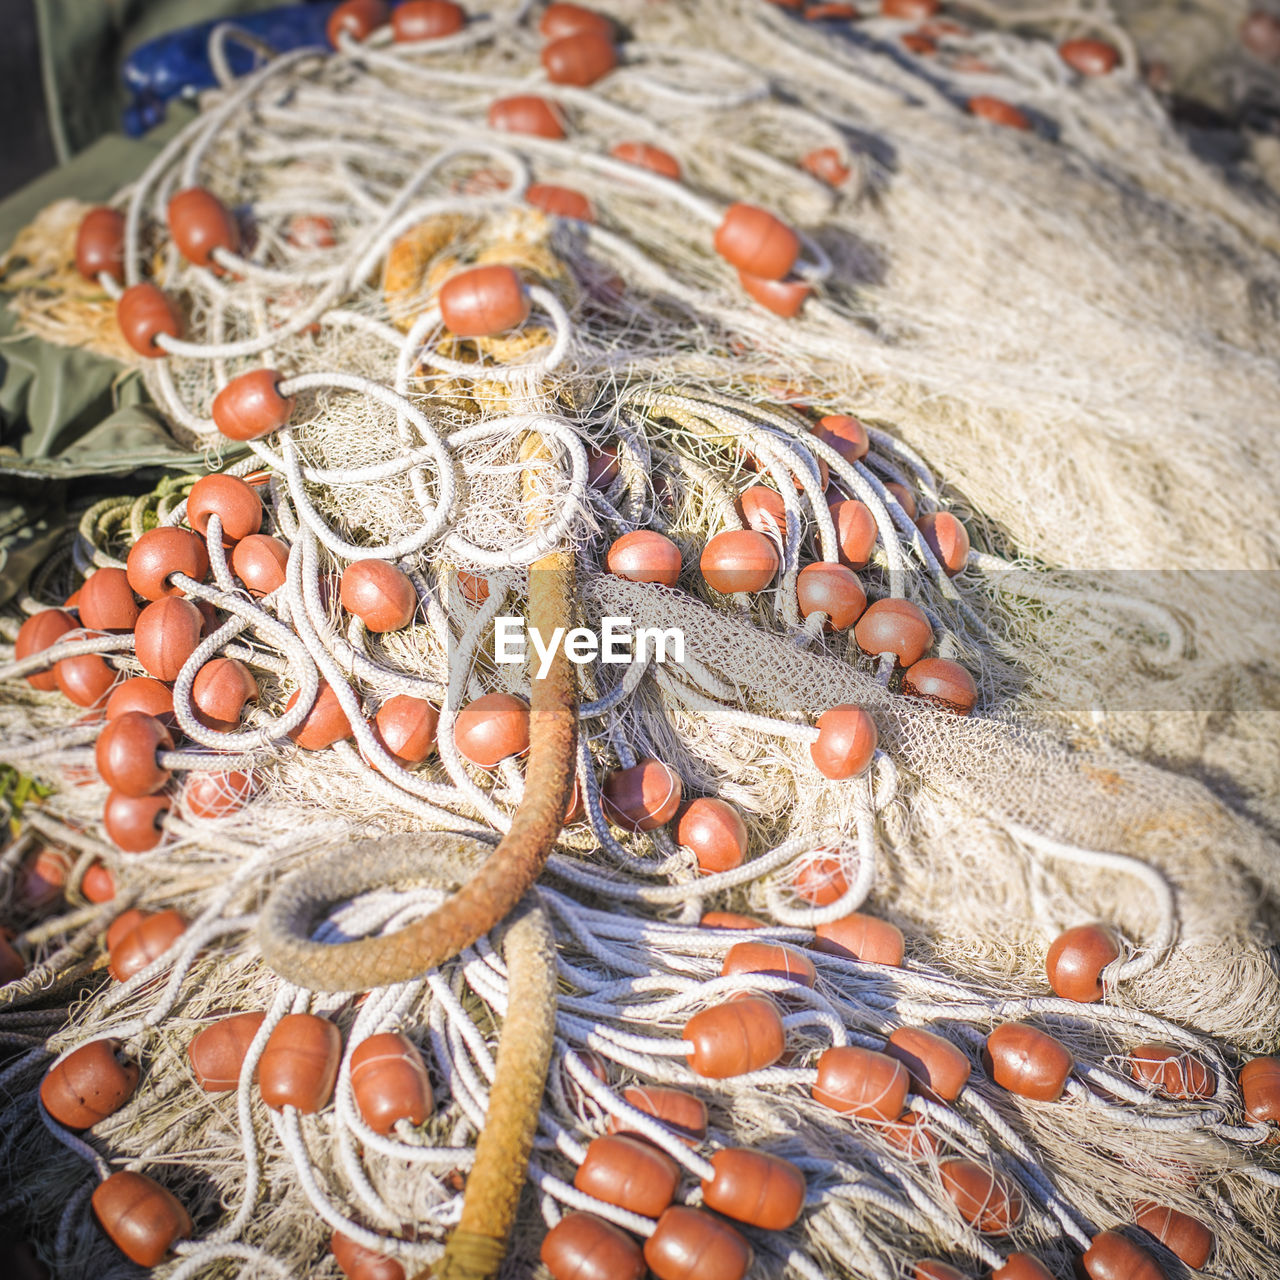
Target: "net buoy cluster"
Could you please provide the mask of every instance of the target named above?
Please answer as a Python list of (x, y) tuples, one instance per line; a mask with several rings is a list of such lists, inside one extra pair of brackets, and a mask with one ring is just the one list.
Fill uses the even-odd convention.
[[(149, 395), (177, 435), (208, 454), (207, 473), (93, 503), (8, 619), (1, 761), (41, 786), (5, 856), (13, 929), (0, 943), (0, 1130), (22, 1161), (4, 1209), (63, 1275), (109, 1273), (123, 1258), (164, 1275), (485, 1275), (658, 1279), (1053, 1277), (1266, 1276), (1275, 1250), (1280, 1064), (1265, 1017), (1280, 1008), (1249, 872), (1192, 864), (1203, 847), (1271, 848), (1197, 783), (1087, 736), (1037, 680), (1092, 645), (1139, 629), (1144, 652), (1173, 663), (1179, 624), (1163, 603), (1062, 579), (968, 501), (875, 391), (906, 374), (865, 335), (900, 321), (847, 281), (875, 164), (867, 132), (910, 83), (934, 124), (987, 146), (1098, 152), (1095, 81), (1142, 119), (1131, 48), (1101, 17), (1056, 42), (953, 23), (935, 4), (893, 0), (841, 45), (820, 33), (858, 22), (849, 5), (733, 4), (742, 46), (671, 7), (496, 6), (486, 16), (442, 0), (345, 0), (329, 20), (330, 51), (286, 54), (221, 87), (118, 200), (85, 211), (67, 258), (109, 300)], [(579, 705), (562, 822), (521, 911), (418, 966), (414, 946), (537, 802), (546, 637), (523, 626), (559, 590)], [(509, 1073), (503, 1063), (531, 970), (544, 979), (546, 1073), (510, 1196), (515, 1231), (481, 1229)], [(1019, 70), (1061, 108), (962, 90)], [(1202, 980), (1206, 934), (1220, 941), (1236, 990)], [(1038, 637), (1061, 614), (1085, 637)]]

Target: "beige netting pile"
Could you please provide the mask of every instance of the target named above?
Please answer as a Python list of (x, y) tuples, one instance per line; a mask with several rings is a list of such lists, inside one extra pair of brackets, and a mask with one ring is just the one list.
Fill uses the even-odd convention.
[[(225, 479), (100, 501), (7, 617), (0, 759), (37, 784), (4, 860), (13, 930), (0, 1006), (4, 1208), (57, 1276), (135, 1274), (121, 1251), (169, 1276), (496, 1275), (503, 1249), (444, 1248), (483, 1237), (476, 1186), (508, 1131), (496, 1121), (507, 1022), (545, 1006), (550, 1069), (539, 1113), (502, 1275), (607, 1276), (681, 1277), (1066, 1277), (1083, 1251), (1090, 1276), (1278, 1276), (1277, 1042), (1280, 743), (1275, 679), (1280, 243), (1275, 193), (1224, 178), (1189, 152), (1137, 75), (1131, 46), (1102, 9), (1042, 15), (1040, 32), (1115, 42), (1115, 70), (1082, 76), (1033, 26), (896, 17), (815, 20), (767, 3), (620, 3), (609, 7), (617, 66), (563, 83), (532, 10), (501, 4), (442, 39), (393, 42), (389, 26), (278, 59), (208, 95), (202, 113), (115, 202), (123, 266), (86, 281), (70, 271), (84, 208), (57, 206), (31, 231), (12, 304), (35, 333), (120, 355), (115, 302), (155, 404)], [(424, 920), (545, 797), (524, 786), (546, 728), (539, 654), (508, 662), (504, 636), (571, 583), (567, 628), (620, 629), (620, 661), (581, 661), (573, 809), (517, 918), (414, 963)], [(458, 281), (499, 282), (498, 321), (467, 329)], [(192, 1041), (239, 1014), (238, 1041), (217, 1081)], [(226, 438), (236, 405), (264, 431)]]

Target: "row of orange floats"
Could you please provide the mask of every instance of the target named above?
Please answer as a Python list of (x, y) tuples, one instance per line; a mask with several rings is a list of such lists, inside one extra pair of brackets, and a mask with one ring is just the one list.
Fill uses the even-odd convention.
[[(883, 16), (918, 24), (915, 28), (900, 35), (899, 42), (906, 51), (918, 57), (931, 57), (937, 54), (939, 38), (968, 36), (971, 30), (963, 24), (938, 17), (942, 7), (940, 0), (881, 0), (879, 11)], [(1060, 42), (1057, 52), (1062, 62), (1083, 77), (1098, 77), (1110, 74), (1119, 63), (1119, 52), (1111, 43), (1097, 38), (1077, 37)], [(1032, 131), (1033, 125), (1026, 113), (1006, 100), (988, 95), (976, 95), (966, 99), (966, 108), (970, 114), (998, 125), (1023, 131)], [(769, 0), (777, 7), (793, 11), (808, 21), (839, 19), (856, 22), (863, 15), (855, 6), (846, 4), (810, 3), (805, 0)], [(990, 67), (977, 58), (965, 57), (955, 61), (956, 70), (978, 72), (991, 71)]]
[[(802, 616), (823, 612), (832, 630), (852, 627), (859, 646), (872, 657), (890, 653), (904, 669), (902, 692), (960, 715), (968, 714), (977, 703), (978, 689), (966, 668), (950, 660), (923, 656), (933, 642), (933, 629), (922, 609), (903, 598), (886, 598), (868, 605), (861, 584), (846, 564), (820, 562), (807, 565), (797, 577), (797, 594)], [(763, 591), (773, 582), (781, 563), (774, 540), (757, 528), (717, 533), (707, 543), (698, 562), (701, 576), (711, 589), (722, 594)], [(610, 572), (627, 580), (676, 587), (683, 568), (683, 556), (675, 541), (654, 530), (634, 530), (613, 541), (604, 560)], [(851, 772), (826, 775), (849, 778)]]
[[(904, 1114), (909, 1091), (943, 1103), (955, 1101), (969, 1079), (972, 1064), (952, 1042), (922, 1027), (899, 1027), (880, 1051), (841, 1045), (820, 1055), (813, 1098), (850, 1119), (871, 1123), (912, 1159), (938, 1155), (938, 1140)], [(660, 1221), (642, 1256), (659, 1277), (714, 1277), (722, 1272), (680, 1272), (681, 1251), (704, 1239), (727, 1259), (723, 1276), (738, 1277), (750, 1262), (750, 1247), (731, 1226), (704, 1212), (632, 1199), (654, 1193), (655, 1161), (666, 1168), (671, 1161), (655, 1149), (637, 1154), (638, 1139), (615, 1123), (608, 1142), (597, 1138), (576, 1178), (581, 1191)], [(694, 1073), (718, 1080), (771, 1066), (785, 1051), (785, 1032), (773, 998), (745, 994), (694, 1015), (683, 1028)], [(258, 1083), (265, 1104), (313, 1113), (328, 1105), (342, 1050), (337, 1027), (325, 1018), (289, 1014), (274, 1030), (258, 1067)], [(416, 1047), (402, 1035), (369, 1037), (352, 1055), (352, 1086), (360, 1113), (375, 1131), (386, 1134), (401, 1118), (420, 1125), (433, 1109), (430, 1083)], [(41, 1099), (52, 1118), (74, 1130), (89, 1128), (127, 1104), (138, 1084), (138, 1067), (120, 1058), (116, 1043), (100, 1039), (79, 1048), (50, 1071), (41, 1087)], [(784, 1230), (803, 1203), (803, 1177), (779, 1158), (730, 1149), (713, 1157), (717, 1177), (703, 1187), (705, 1206), (753, 1226)], [(170, 1193), (142, 1175), (132, 1174), (95, 1195), (94, 1210), (107, 1233), (134, 1260), (153, 1266), (191, 1226)], [(999, 1025), (988, 1037), (984, 1062), (996, 1083), (1025, 1098), (1049, 1102), (1059, 1098), (1074, 1061), (1064, 1045), (1032, 1026), (1017, 1022)], [(940, 1182), (964, 1218), (981, 1231), (1001, 1236), (1013, 1228), (1023, 1212), (1020, 1194), (1012, 1182), (972, 1161), (946, 1156), (939, 1163)], [(116, 918), (106, 935), (112, 976), (123, 982), (163, 955), (188, 929), (178, 911), (149, 913), (133, 909)], [(248, 1012), (222, 1019), (198, 1034), (187, 1049), (194, 1077), (208, 1093), (232, 1089), (264, 1015)], [(1213, 1074), (1194, 1057), (1165, 1045), (1142, 1045), (1131, 1051), (1129, 1071), (1171, 1099), (1212, 1095)], [(869, 962), (901, 964), (902, 936), (890, 923), (857, 913), (819, 929), (814, 947)], [(815, 966), (801, 952), (784, 944), (742, 942), (727, 951), (722, 974), (765, 973), (812, 985)], [(1138, 1221), (1194, 1267), (1212, 1250), (1212, 1232), (1176, 1210), (1145, 1202), (1138, 1207)], [(705, 1134), (705, 1106), (686, 1091), (634, 1089), (626, 1098), (691, 1141)], [(1239, 1080), (1249, 1120), (1280, 1122), (1280, 1058), (1256, 1058), (1242, 1067)], [(1091, 1276), (1105, 1280), (1110, 1259), (1156, 1266), (1139, 1246), (1112, 1231), (1098, 1236), (1085, 1262)], [(569, 1215), (575, 1224), (549, 1237), (549, 1267), (581, 1236), (619, 1237), (635, 1251), (629, 1237), (590, 1215)], [(702, 922), (709, 927), (759, 927), (759, 921), (710, 912)], [(1004, 1276), (1038, 1276), (1035, 1259), (1014, 1255)], [(145, 1239), (137, 1239), (137, 1214), (163, 1226)], [(343, 1247), (351, 1258), (369, 1253), (348, 1241)], [(947, 1280), (952, 1271), (918, 1271), (918, 1275)]]
[[(288, 1014), (273, 1028), (257, 1065), (256, 1077), (262, 1102), (277, 1111), (289, 1106), (306, 1115), (322, 1111), (332, 1098), (342, 1054), (341, 1034), (332, 1020), (311, 1014)], [(419, 1126), (432, 1114), (435, 1098), (418, 1046), (401, 1033), (380, 1033), (364, 1040), (351, 1054), (350, 1081), (358, 1112), (373, 1131), (386, 1136), (400, 1120)], [(84, 1130), (118, 1111), (132, 1098), (139, 1081), (139, 1066), (122, 1058), (118, 1042), (103, 1038), (79, 1047), (48, 1072), (39, 1090), (42, 1103), (53, 1120), (74, 1131)], [(99, 1187), (92, 1198), (93, 1212), (105, 1233), (129, 1258), (143, 1266), (156, 1266), (192, 1228), (187, 1212), (165, 1188), (143, 1174), (115, 1174)], [(242, 1066), (266, 1015), (252, 1011), (223, 1018), (200, 1031), (188, 1044), (188, 1060), (197, 1085), (208, 1094), (237, 1089)], [(180, 936), (187, 924), (172, 911), (147, 916), (129, 923), (111, 942), (112, 974), (123, 981)]]

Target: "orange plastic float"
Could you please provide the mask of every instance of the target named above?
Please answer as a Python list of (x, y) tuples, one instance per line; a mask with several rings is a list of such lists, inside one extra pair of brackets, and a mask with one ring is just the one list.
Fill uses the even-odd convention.
[(617, 55), (611, 37), (598, 31), (583, 30), (548, 42), (541, 51), (541, 62), (550, 83), (583, 87), (592, 85), (609, 73), (617, 64)]
[(1207, 1264), (1215, 1245), (1215, 1234), (1199, 1221), (1177, 1210), (1145, 1200), (1135, 1205), (1135, 1222), (1152, 1235), (1193, 1270), (1200, 1270)]
[[(45, 609), (30, 616), (21, 626), (15, 641), (14, 660), (21, 661), (34, 656), (53, 646), (77, 628), (78, 624), (73, 615), (63, 609)], [(53, 692), (57, 687), (52, 662), (48, 668), (25, 677), (31, 687), (44, 692)]]
[(118, 1055), (119, 1041), (103, 1039), (93, 1041), (76, 1049), (47, 1073), (40, 1087), (40, 1099), (48, 1114), (65, 1127), (75, 1130), (86, 1129), (118, 1111), (132, 1097), (138, 1083), (139, 1069), (135, 1063), (121, 1061)]
[(381, 744), (402, 767), (409, 768), (426, 760), (434, 748), (439, 715), (438, 710), (426, 700), (407, 695), (394, 695), (378, 709), (374, 722), (375, 735)]
[(941, 1261), (932, 1259), (925, 1259), (916, 1263), (912, 1272), (912, 1280), (969, 1280), (968, 1276), (951, 1265)]
[(814, 1100), (849, 1118), (882, 1122), (895, 1121), (904, 1113), (909, 1087), (909, 1074), (904, 1065), (883, 1053), (855, 1046), (836, 1046), (823, 1051), (817, 1062), (818, 1078), (811, 1091)]
[(496, 100), (490, 105), (487, 116), (489, 127), (500, 131), (535, 136), (555, 140), (564, 138), (566, 133), (563, 119), (557, 107), (546, 99), (535, 95), (517, 95)]
[(683, 795), (682, 781), (669, 766), (657, 759), (644, 759), (629, 767), (615, 770), (608, 775), (601, 789), (602, 808), (607, 819), (614, 825), (631, 832), (646, 832), (668, 823), (678, 811)]
[(450, 0), (404, 0), (392, 10), (391, 17), (393, 40), (398, 43), (409, 43), (440, 38), (460, 32), (466, 25), (466, 11)]
[[(95, 708), (105, 703), (119, 673), (97, 654), (87, 654), (76, 657), (63, 659), (56, 663), (53, 670), (55, 683), (59, 691), (74, 705), (84, 708)], [(86, 639), (96, 638), (87, 634)]]
[(610, 150), (610, 155), (625, 163), (644, 168), (668, 178), (679, 180), (682, 175), (680, 163), (673, 155), (666, 151), (647, 143), (635, 141), (625, 141), (615, 144)]
[(384, 1033), (371, 1036), (356, 1047), (351, 1056), (350, 1079), (357, 1107), (367, 1124), (378, 1134), (389, 1134), (399, 1120), (405, 1120), (414, 1125), (423, 1124), (433, 1111), (433, 1092), (421, 1055), (416, 1045), (401, 1033)]
[(384, 0), (343, 0), (330, 15), (326, 28), (329, 43), (336, 49), (339, 43), (339, 37), (345, 34), (358, 41), (363, 41), (375, 30), (388, 22), (390, 15), (388, 7)]
[(986, 1051), (993, 1079), (1004, 1088), (1020, 1096), (1037, 1101), (1058, 1101), (1075, 1064), (1070, 1051), (1055, 1038), (1025, 1023), (1008, 1022), (995, 1029), (987, 1038)]
[(713, 1154), (710, 1161), (715, 1171), (713, 1179), (702, 1179), (703, 1200), (707, 1207), (742, 1222), (765, 1230), (786, 1230), (796, 1223), (804, 1206), (806, 1184), (802, 1171), (789, 1161), (765, 1152), (739, 1148), (722, 1148)]
[(169, 200), (167, 212), (169, 227), (174, 243), (186, 259), (194, 265), (202, 267), (215, 267), (212, 254), (219, 249), (232, 253), (238, 252), (240, 242), (239, 229), (232, 214), (218, 197), (203, 187), (192, 187), (177, 192)]
[[(334, 691), (327, 681), (321, 680), (314, 703), (300, 725), (291, 731), (288, 737), (304, 750), (321, 750), (353, 736), (353, 729)], [(286, 703), (286, 712), (295, 705), (299, 693), (295, 690)]]
[(219, 516), (223, 546), (229, 549), (243, 538), (259, 532), (263, 518), (263, 507), (257, 491), (242, 479), (224, 474), (211, 474), (201, 478), (193, 485), (187, 500), (186, 519), (192, 529), (203, 536), (207, 534), (210, 517), (215, 514)]
[(167, 581), (171, 574), (179, 573), (201, 582), (209, 571), (208, 551), (203, 540), (192, 532), (174, 527), (160, 527), (146, 532), (133, 544), (126, 561), (126, 574), (129, 587), (144, 599), (154, 602), (164, 596), (181, 595), (181, 588)]
[(198, 1084), (203, 1091), (212, 1093), (229, 1091), (238, 1087), (241, 1070), (249, 1049), (265, 1018), (265, 1013), (249, 1012), (223, 1018), (196, 1034), (188, 1044), (188, 1059)]
[(851, 415), (826, 415), (819, 420), (812, 430), (814, 437), (829, 445), (849, 463), (860, 461), (869, 452), (870, 442), (867, 430), (861, 421)]
[(529, 708), (525, 700), (511, 694), (497, 692), (484, 695), (461, 709), (454, 722), (454, 740), (459, 753), (473, 764), (486, 769), (495, 768), (502, 759), (525, 754), (529, 746)]
[(243, 583), (253, 598), (259, 599), (278, 589), (286, 582), (289, 547), (281, 541), (269, 535), (253, 534), (238, 542), (232, 552), (230, 566), (233, 572)]
[(593, 1214), (576, 1211), (566, 1214), (544, 1237), (540, 1250), (540, 1259), (555, 1280), (642, 1280), (646, 1273), (646, 1265), (640, 1246), (620, 1228)]
[(264, 437), (288, 425), (296, 406), (296, 399), (281, 394), (279, 388), (280, 376), (275, 370), (264, 368), (239, 375), (228, 382), (215, 396), (211, 409), (213, 420), (220, 433), (229, 439), (243, 442)]
[(746, 996), (707, 1009), (693, 1016), (685, 1025), (682, 1038), (694, 1044), (688, 1062), (694, 1072), (707, 1078), (720, 1079), (741, 1075), (773, 1065), (784, 1054), (785, 1034), (779, 1011), (773, 1001), (761, 996)]
[(813, 291), (813, 287), (805, 281), (792, 279), (778, 280), (764, 278), (740, 269), (738, 273), (740, 285), (750, 298), (762, 306), (783, 318), (795, 318)]
[(129, 585), (126, 570), (114, 567), (104, 567), (97, 570), (86, 579), (79, 593), (78, 607), (81, 624), (87, 629), (103, 632), (126, 632), (132, 630), (140, 613), (140, 608)]
[(163, 838), (162, 821), (171, 808), (171, 799), (167, 795), (155, 794), (131, 798), (113, 790), (108, 796), (103, 813), (103, 826), (109, 838), (124, 853), (143, 853), (155, 848)]
[(179, 340), (183, 333), (183, 319), (174, 301), (154, 284), (143, 282), (126, 288), (117, 301), (116, 309), (117, 323), (126, 342), (140, 355), (147, 358), (160, 358), (166, 353), (156, 341), (161, 334)]
[(759, 929), (768, 927), (764, 922), (753, 917), (731, 912), (717, 911), (710, 911), (702, 915), (699, 922), (699, 927), (708, 928), (746, 930)]
[(1166, 1274), (1147, 1251), (1116, 1231), (1104, 1231), (1093, 1237), (1089, 1248), (1083, 1255), (1082, 1264), (1090, 1280), (1167, 1280)]
[(766, 536), (753, 530), (729, 530), (713, 536), (702, 552), (699, 565), (703, 578), (713, 590), (726, 594), (741, 592), (755, 593), (764, 590), (772, 581), (780, 565), (780, 558), (775, 544)]
[(748, 941), (733, 944), (726, 954), (721, 969), (721, 975), (758, 974), (779, 977), (809, 987), (813, 986), (816, 979), (816, 970), (812, 960), (801, 952), (784, 944)]
[(214, 820), (226, 817), (241, 810), (256, 790), (254, 775), (247, 771), (213, 772), (200, 771), (188, 774), (181, 793), (182, 810), (187, 818), (197, 820)]
[(544, 11), (539, 23), (539, 34), (546, 40), (551, 41), (583, 33), (594, 33), (611, 39), (615, 30), (611, 20), (605, 15), (591, 9), (571, 3), (551, 3)]
[(996, 1235), (1005, 1235), (1018, 1224), (1023, 1214), (1024, 1204), (1020, 1191), (1006, 1177), (970, 1160), (962, 1158), (948, 1158), (938, 1166), (942, 1186), (964, 1219), (981, 1232)]
[(166, 953), (186, 930), (188, 921), (176, 911), (167, 910), (151, 915), (141, 913), (142, 918), (132, 922), (131, 927), (119, 933), (113, 940), (109, 934), (108, 941), (111, 975), (122, 983)]
[(842, 186), (851, 175), (851, 170), (840, 151), (833, 147), (815, 149), (804, 156), (800, 163), (800, 167), (818, 179), (834, 187)]
[(746, 826), (738, 810), (727, 802), (714, 797), (699, 797), (682, 806), (679, 812), (675, 835), (678, 844), (691, 849), (696, 855), (700, 870), (707, 874), (730, 870), (742, 864), (747, 851), (748, 835)]
[(918, 526), (924, 539), (948, 576), (953, 578), (966, 567), (970, 546), (970, 542), (967, 531), (958, 519), (949, 512), (941, 511), (927, 514), (919, 518)]
[(1280, 1056), (1265, 1056), (1252, 1059), (1241, 1068), (1238, 1077), (1245, 1106), (1246, 1116), (1250, 1121), (1280, 1123)]
[(207, 728), (224, 732), (234, 730), (239, 723), (244, 705), (250, 700), (257, 700), (259, 692), (257, 683), (250, 669), (237, 659), (215, 658), (201, 666), (196, 674), (191, 695), (196, 719)]
[(665, 1211), (644, 1247), (644, 1258), (657, 1280), (743, 1280), (753, 1261), (753, 1250), (744, 1237), (728, 1224), (710, 1214), (675, 1204)]
[(183, 666), (200, 644), (206, 620), (197, 606), (188, 600), (173, 596), (166, 596), (147, 605), (141, 612), (135, 628), (135, 643), (134, 656), (146, 671), (157, 680), (168, 683), (176, 680)]
[(118, 1249), (139, 1266), (153, 1269), (169, 1256), (174, 1244), (192, 1234), (193, 1224), (186, 1210), (174, 1196), (154, 1180), (136, 1172), (120, 1171), (111, 1175), (96, 1187), (91, 1198), (92, 1212), (104, 1232)]
[(468, 269), (451, 277), (440, 290), (439, 303), (444, 324), (456, 337), (471, 338), (496, 335), (518, 327), (529, 317), (531, 304), (526, 287), (514, 269), (508, 265), (495, 264)]
[[(707, 1125), (707, 1108), (702, 1100), (684, 1090), (653, 1086), (630, 1086), (623, 1090), (623, 1097), (630, 1105), (660, 1121), (690, 1145), (694, 1145), (705, 1136)], [(615, 1116), (610, 1118), (610, 1132), (629, 1133), (626, 1121)]]
[(104, 206), (99, 206), (90, 210), (81, 221), (77, 234), (75, 256), (77, 271), (87, 279), (95, 280), (103, 271), (118, 283), (123, 283), (124, 264), (125, 217), (120, 211)]
[(288, 1105), (303, 1113), (313, 1113), (322, 1110), (331, 1097), (340, 1063), (342, 1043), (338, 1028), (328, 1019), (305, 1013), (285, 1015), (271, 1032), (258, 1066), (259, 1087), (264, 1103), (277, 1111)]
[(933, 631), (929, 620), (919, 607), (906, 600), (892, 597), (876, 601), (869, 605), (854, 627), (854, 639), (864, 652), (875, 656), (892, 652), (899, 665), (909, 667), (919, 662), (933, 643)]
[(409, 576), (396, 566), (377, 558), (353, 561), (343, 571), (340, 582), (340, 596), (343, 608), (360, 618), (369, 632), (384, 633), (399, 630), (411, 622), (418, 608), (417, 593)]
[(648, 1217), (656, 1217), (672, 1203), (680, 1178), (679, 1167), (672, 1158), (647, 1141), (622, 1134), (610, 1134), (595, 1138), (588, 1146), (585, 1158), (575, 1174), (573, 1185), (576, 1189), (605, 1202)]
[(970, 114), (998, 125), (1022, 131), (1030, 131), (1032, 127), (1030, 120), (1021, 110), (1004, 100), (987, 95), (979, 95), (969, 99), (967, 105)]
[(767, 280), (780, 280), (790, 272), (799, 255), (800, 243), (795, 231), (765, 210), (748, 204), (740, 203), (730, 206), (714, 236), (714, 246), (717, 252), (738, 269)]
[(335, 1230), (330, 1238), (330, 1251), (347, 1280), (406, 1280), (406, 1274), (402, 1265), (393, 1258), (369, 1249)]
[(912, 664), (904, 674), (902, 682), (903, 694), (929, 703), (941, 709), (960, 715), (968, 715), (976, 705), (978, 694), (977, 686), (967, 669), (955, 662), (939, 658), (923, 658)]
[(588, 198), (577, 190), (553, 184), (534, 183), (529, 185), (525, 192), (525, 198), (528, 203), (550, 215), (586, 222), (595, 222), (594, 210)]
[(885, 481), (884, 487), (897, 501), (909, 519), (915, 520), (917, 513), (917, 505), (915, 497), (907, 487), (897, 482)]
[(95, 761), (99, 774), (109, 787), (125, 796), (136, 798), (152, 794), (164, 787), (171, 775), (158, 761), (157, 752), (173, 750), (173, 739), (168, 729), (157, 719), (136, 710), (122, 714), (104, 726), (95, 745)]
[(1121, 941), (1116, 931), (1103, 924), (1093, 923), (1074, 927), (1063, 932), (1051, 945), (1046, 960), (1046, 970), (1051, 988), (1061, 997), (1083, 1003), (1097, 1002), (1103, 995), (1101, 972), (1121, 954)]
[(816, 722), (820, 737), (809, 748), (814, 765), (825, 777), (835, 780), (845, 780), (861, 775), (870, 767), (878, 744), (878, 731), (872, 718), (863, 708), (850, 704), (843, 704), (826, 710)]
[(785, 534), (786, 527), (785, 508), (781, 495), (775, 490), (761, 485), (753, 485), (743, 491), (736, 503), (740, 515), (750, 529), (781, 539)]
[(888, 922), (866, 914), (855, 912), (838, 920), (816, 926), (814, 949), (830, 954), (871, 963), (900, 966), (904, 955), (904, 939), (900, 929)]
[(805, 861), (793, 877), (793, 888), (800, 897), (815, 906), (827, 906), (835, 902), (847, 892), (849, 887), (842, 860), (836, 856), (819, 856)]
[(880, 9), (881, 13), (886, 16), (914, 22), (922, 22), (936, 15), (940, 9), (940, 0), (881, 0)]
[(1098, 39), (1079, 38), (1066, 41), (1059, 45), (1058, 52), (1063, 62), (1082, 75), (1094, 77), (1109, 74), (1119, 62), (1119, 54), (1115, 47), (1109, 43)]
[(957, 1046), (943, 1037), (920, 1027), (900, 1027), (891, 1034), (884, 1050), (886, 1055), (899, 1061), (907, 1068), (916, 1091), (953, 1103), (967, 1084), (972, 1068), (969, 1059)]
[(680, 548), (666, 536), (650, 530), (637, 530), (623, 535), (612, 543), (606, 555), (606, 565), (610, 573), (634, 582), (653, 582), (672, 587), (677, 585), (682, 563)]

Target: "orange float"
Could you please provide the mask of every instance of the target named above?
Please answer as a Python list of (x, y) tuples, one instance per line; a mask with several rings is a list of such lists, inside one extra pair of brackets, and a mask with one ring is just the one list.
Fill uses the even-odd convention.
[(780, 280), (790, 272), (799, 255), (800, 241), (794, 230), (765, 210), (749, 204), (737, 203), (729, 208), (715, 234), (714, 245), (716, 251), (736, 268), (767, 280)]
[(466, 24), (466, 11), (450, 0), (406, 0), (396, 6), (391, 15), (393, 39), (396, 43), (409, 43), (446, 37), (462, 30)]
[(233, 216), (221, 200), (205, 188), (196, 186), (179, 191), (169, 199), (167, 212), (169, 227), (174, 243), (185, 258), (194, 265), (207, 268), (216, 267), (211, 254), (220, 249), (235, 254), (240, 244), (239, 228)]
[(465, 338), (494, 336), (521, 326), (530, 314), (531, 304), (525, 284), (512, 267), (500, 263), (468, 269), (453, 276), (440, 289), (439, 304), (444, 324), (456, 337)]
[(111, 1175), (96, 1187), (91, 1198), (91, 1207), (95, 1218), (109, 1239), (132, 1261), (145, 1268), (155, 1268), (169, 1255), (174, 1244), (192, 1235), (193, 1225), (187, 1211), (170, 1192), (145, 1175), (129, 1171), (120, 1171)]
[(691, 1069), (703, 1077), (720, 1079), (741, 1075), (773, 1065), (783, 1054), (785, 1047), (785, 1033), (777, 1006), (766, 997), (746, 996), (707, 1009), (693, 1016), (685, 1025), (682, 1038), (694, 1044), (688, 1060)]
[(211, 410), (214, 422), (221, 434), (230, 439), (242, 442), (261, 438), (288, 425), (296, 405), (296, 399), (281, 394), (279, 390), (280, 375), (275, 370), (264, 368), (239, 375), (228, 382), (215, 396)]
[(90, 210), (81, 221), (77, 234), (75, 256), (77, 270), (85, 279), (96, 280), (103, 271), (118, 283), (123, 283), (124, 264), (125, 217), (120, 211), (104, 206), (99, 206)]
[(1116, 931), (1102, 924), (1093, 923), (1073, 927), (1060, 934), (1051, 945), (1046, 960), (1046, 970), (1051, 987), (1058, 996), (1082, 1003), (1097, 1002), (1103, 995), (1101, 972), (1121, 955), (1121, 941)]

